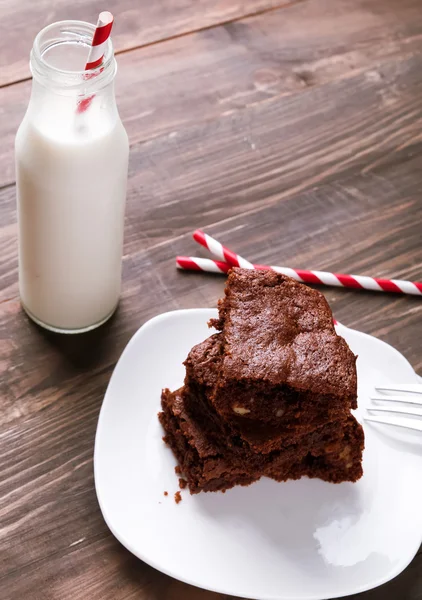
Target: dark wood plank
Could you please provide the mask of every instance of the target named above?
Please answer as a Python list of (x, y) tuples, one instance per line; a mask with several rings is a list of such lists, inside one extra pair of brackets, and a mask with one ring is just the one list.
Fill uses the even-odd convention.
[[(183, 38), (121, 56), (122, 90), (137, 89), (133, 102), (120, 103), (134, 145), (131, 162), (124, 265), (124, 287), (121, 305), (114, 319), (100, 330), (78, 339), (52, 335), (33, 325), (22, 313), (18, 302), (14, 185), (0, 191), (0, 440), (0, 508), (2, 551), (0, 586), (5, 598), (124, 600), (222, 600), (226, 597), (198, 590), (161, 575), (128, 553), (106, 529), (95, 498), (92, 470), (93, 441), (101, 401), (115, 362), (134, 331), (151, 316), (175, 308), (214, 306), (223, 289), (224, 277), (176, 272), (174, 255), (200, 252), (189, 236), (198, 225), (255, 261), (422, 280), (421, 219), (422, 84), (421, 15), (418, 1), (404, 0), (399, 9), (395, 0), (324, 0), (305, 4)], [(420, 348), (421, 301), (416, 298), (324, 288), (339, 321), (375, 335), (396, 346), (422, 375)], [(382, 588), (352, 598), (358, 600), (422, 600), (422, 555), (421, 551), (402, 575)], [(8, 118), (1, 120), (0, 131), (7, 147), (13, 128), (3, 128), (16, 105), (22, 112), (27, 101), (21, 97), (28, 83), (3, 89), (0, 104)], [(1, 157), (3, 183), (11, 182), (11, 144)], [(196, 8), (186, 1), (171, 7), (171, 15)], [(212, 85), (206, 79), (208, 64)]]
[[(113, 28), (113, 38), (116, 51), (121, 52), (139, 46), (158, 42), (158, 41), (254, 14), (282, 5), (287, 0), (227, 0), (217, 3), (212, 0), (179, 0), (175, 2), (171, 0), (157, 0), (153, 2), (146, 0), (109, 0), (106, 7), (115, 15), (115, 24)], [(81, 0), (69, 3), (64, 0), (57, 0), (53, 3), (48, 0), (22, 0), (18, 1), (6, 0), (1, 3), (0, 18), (2, 25), (2, 34), (0, 38), (0, 86), (29, 77), (28, 61), (33, 39), (42, 28), (53, 22), (68, 19), (77, 19), (95, 23), (99, 13), (104, 9), (104, 3), (99, 0), (92, 0), (88, 3)]]
[[(2, 423), (9, 422), (5, 433), (6, 451), (0, 458), (0, 469), (4, 475), (0, 488), (3, 498), (0, 509), (8, 537), (2, 588), (9, 597), (24, 597), (33, 584), (48, 597), (71, 598), (88, 594), (90, 598), (167, 597), (201, 599), (222, 598), (170, 581), (133, 558), (110, 536), (102, 522), (94, 496), (92, 474), (92, 447), (99, 407), (114, 363), (133, 331), (148, 318), (165, 310), (183, 307), (214, 306), (222, 292), (224, 277), (182, 273), (175, 270), (174, 255), (196, 250), (189, 233), (125, 257), (124, 292), (119, 312), (109, 325), (82, 340), (64, 338), (47, 333), (30, 323), (22, 314), (16, 298), (6, 303), (8, 313), (1, 322), (7, 372), (7, 387), (3, 387)], [(277, 263), (282, 262), (296, 266), (372, 273), (389, 276), (422, 278), (422, 251), (419, 240), (422, 205), (420, 201), (420, 153), (422, 142), (385, 156), (368, 172), (356, 172), (301, 193), (293, 193), (248, 215), (240, 215), (210, 227), (208, 231), (243, 254), (259, 262)], [(417, 298), (326, 288), (326, 294), (338, 319), (346, 324), (376, 335), (397, 347), (421, 373), (420, 339), (421, 301)], [(380, 589), (357, 597), (392, 600), (399, 597), (419, 599), (422, 591), (421, 554), (401, 577)]]
[[(188, 124), (203, 123), (223, 115), (233, 115), (248, 106), (279, 97), (294, 94), (343, 78), (357, 75), (364, 69), (368, 70), (368, 77), (379, 78), (378, 64), (396, 57), (404, 58), (420, 51), (420, 37), (422, 33), (419, 0), (404, 0), (401, 4), (401, 16), (398, 20), (396, 0), (385, 1), (381, 15), (375, 13), (380, 0), (339, 0), (335, 3), (325, 0), (323, 4), (310, 2), (294, 4), (272, 12), (269, 18), (266, 14), (131, 52), (120, 56), (117, 89), (118, 104), (132, 144), (167, 133), (173, 135)], [(0, 134), (2, 141), (0, 149), (0, 186), (14, 182), (14, 137), (27, 105), (30, 91), (30, 81), (0, 89), (0, 105), (7, 119), (0, 119)], [(383, 93), (386, 102), (394, 101), (396, 90), (385, 87)], [(313, 27), (322, 10), (324, 15), (324, 27)]]
[[(298, 195), (281, 192), (274, 203), (251, 212), (221, 221), (207, 230), (252, 260), (258, 262), (324, 270), (344, 271), (381, 276), (422, 280), (422, 253), (419, 236), (422, 213), (420, 171), (420, 152), (422, 146), (420, 142), (383, 158), (371, 171), (362, 173), (358, 171)], [(9, 359), (4, 366), (8, 376), (4, 382), (4, 399), (9, 398), (10, 408), (1, 414), (7, 422), (46, 406), (42, 393), (43, 388), (50, 403), (55, 401), (43, 372), (54, 371), (53, 381), (65, 374), (71, 384), (80, 384), (86, 375), (86, 368), (106, 369), (112, 364), (133, 330), (147, 318), (163, 310), (188, 306), (213, 306), (222, 288), (222, 278), (176, 272), (174, 268), (174, 257), (178, 254), (196, 254), (200, 248), (192, 241), (189, 232), (126, 255), (124, 261), (124, 275), (123, 314), (133, 312), (132, 319), (116, 323), (123, 339), (120, 346), (111, 350), (104, 343), (87, 366), (85, 354), (78, 358), (78, 343), (72, 353), (73, 338), (46, 335), (23, 317), (18, 303), (16, 275), (17, 262), (16, 251), (10, 259), (15, 280), (9, 289), (10, 295), (2, 303), (1, 324), (3, 356)], [(416, 327), (422, 308), (422, 304), (417, 297), (382, 294), (325, 288), (326, 295), (332, 303), (340, 321), (381, 337), (387, 331), (390, 339), (407, 357), (417, 370), (422, 371), (422, 359), (417, 343), (412, 348), (412, 339), (419, 334)], [(61, 343), (69, 345), (70, 356), (64, 356), (57, 352)], [(149, 294), (142, 294), (142, 289), (155, 290), (156, 302), (151, 306)], [(31, 339), (41, 344), (39, 353), (31, 358), (33, 343)], [(402, 309), (404, 322), (397, 319), (395, 311)], [(356, 316), (347, 313), (349, 305), (356, 310)], [(10, 240), (14, 249), (16, 239), (13, 233)], [(45, 363), (44, 353), (49, 353), (49, 360)], [(213, 294), (207, 286), (213, 286)]]
[[(334, 180), (343, 174), (358, 168), (368, 171), (381, 160), (400, 147), (410, 150), (421, 139), (422, 111), (420, 100), (422, 93), (422, 53), (402, 60), (392, 59), (378, 65), (376, 78), (370, 70), (321, 86), (310, 88), (299, 95), (271, 99), (246, 107), (242, 110), (184, 128), (174, 134), (163, 135), (132, 147), (128, 194), (125, 253), (130, 254), (191, 230), (277, 201), (285, 194), (311, 187), (324, 181)], [(15, 192), (12, 186), (0, 192), (3, 229), (1, 240), (6, 267), (3, 273), (3, 291), (0, 297), (12, 297), (14, 292), (8, 288), (16, 281), (16, 271), (7, 268), (7, 261), (15, 255)]]
[[(251, 210), (280, 201), (297, 189), (305, 189), (325, 180), (333, 180), (358, 167), (371, 174), (371, 167), (394, 155), (397, 146), (411, 156), (418, 146), (414, 127), (420, 125), (420, 61), (415, 57), (402, 64), (394, 63), (384, 66), (380, 80), (374, 81), (364, 73), (354, 78), (313, 90), (301, 96), (302, 104), (284, 99), (280, 102), (270, 101), (242, 112), (237, 122), (229, 116), (205, 129), (187, 129), (175, 144), (173, 136), (165, 136), (138, 147), (134, 151), (127, 222), (127, 238), (125, 250), (127, 257), (198, 227), (237, 215), (240, 211)], [(14, 189), (9, 187), (0, 194), (4, 228), (0, 239), (3, 261), (1, 298), (4, 302), (5, 311), (12, 310), (17, 297), (16, 240)], [(381, 99), (393, 82), (397, 88), (405, 90), (393, 102), (386, 105)], [(320, 114), (327, 109), (331, 97), (337, 98), (331, 114), (325, 112), (325, 119), (332, 127), (319, 139), (325, 124), (320, 122)], [(258, 143), (258, 152), (251, 149), (251, 142), (244, 142), (245, 123)], [(367, 107), (367, 113), (362, 118), (361, 103)], [(381, 176), (379, 186), (385, 185)]]

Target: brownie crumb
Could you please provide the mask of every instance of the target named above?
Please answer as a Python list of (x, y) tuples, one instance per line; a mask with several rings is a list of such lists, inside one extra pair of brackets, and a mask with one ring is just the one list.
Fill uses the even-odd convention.
[(168, 491), (164, 491), (164, 496), (168, 496)]
[(179, 504), (182, 500), (182, 499), (180, 491), (177, 491), (174, 496), (174, 497), (176, 504)]
[(179, 478), (179, 485), (180, 489), (185, 489), (187, 485), (187, 483), (185, 479), (181, 478)]
[(181, 469), (179, 465), (178, 464), (175, 468), (175, 473), (179, 475), (182, 473)]

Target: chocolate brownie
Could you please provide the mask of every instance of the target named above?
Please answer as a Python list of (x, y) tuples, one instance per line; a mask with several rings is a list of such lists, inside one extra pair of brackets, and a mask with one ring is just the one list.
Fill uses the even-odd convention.
[(255, 271), (235, 268), (229, 274), (224, 297), (219, 303), (219, 319), (212, 320), (210, 324), (223, 332), (221, 356), (216, 385), (210, 399), (217, 413), (228, 421), (239, 416), (277, 426), (280, 422), (294, 416), (298, 419), (320, 413), (320, 423), (326, 419), (327, 410), (345, 418), (351, 409), (357, 406), (357, 394), (356, 359), (344, 339), (336, 334), (331, 311), (327, 302), (321, 293), (286, 276), (270, 271)]
[(265, 455), (252, 453), (246, 448), (231, 448), (223, 437), (219, 440), (212, 431), (212, 424), (201, 423), (187, 410), (186, 392), (183, 388), (173, 393), (164, 389), (162, 396), (162, 412), (158, 415), (165, 431), (164, 439), (172, 449), (179, 463), (191, 492), (226, 490), (236, 485), (247, 485), (266, 475), (280, 481), (299, 478), (304, 475), (317, 477), (334, 482), (357, 480), (362, 475), (361, 458), (363, 446), (363, 433), (361, 427), (352, 416), (340, 424), (330, 424), (321, 429), (317, 437), (315, 432), (299, 443)]
[(222, 331), (193, 348), (185, 362), (186, 374), (184, 387), (174, 392), (163, 390), (160, 419), (165, 431), (164, 439), (171, 447), (180, 465), (180, 469), (191, 492), (225, 490), (236, 485), (247, 485), (266, 475), (280, 481), (307, 476), (320, 478), (330, 482), (355, 481), (362, 475), (363, 430), (349, 411), (356, 406), (356, 359), (343, 339), (336, 334), (328, 304), (320, 293), (279, 274), (235, 269), (229, 275), (224, 298), (219, 304), (219, 318), (210, 323)]
[(162, 397), (162, 412), (158, 415), (165, 432), (164, 441), (170, 446), (179, 463), (191, 493), (198, 493), (202, 491), (223, 491), (236, 485), (247, 485), (257, 480), (259, 477), (250, 474), (247, 469), (240, 461), (231, 462), (225, 458), (224, 453), (209, 436), (204, 433), (197, 422), (189, 416), (185, 409), (183, 398), (180, 389), (173, 393), (168, 390), (163, 390)]
[[(266, 453), (293, 443), (298, 443), (303, 436), (328, 423), (346, 419), (349, 413), (344, 411), (343, 405), (328, 395), (319, 395), (316, 401), (310, 393), (287, 390), (283, 398), (283, 415), (280, 410), (277, 425), (254, 421), (237, 414), (231, 414), (229, 419), (222, 419), (213, 406), (213, 396), (223, 360), (222, 347), (222, 334), (215, 334), (203, 342), (192, 348), (185, 362), (186, 369), (185, 386), (190, 392), (188, 399), (191, 403), (189, 409), (198, 419), (211, 420), (218, 429), (228, 437), (239, 436), (253, 451)], [(236, 400), (236, 405), (242, 405), (242, 395)]]

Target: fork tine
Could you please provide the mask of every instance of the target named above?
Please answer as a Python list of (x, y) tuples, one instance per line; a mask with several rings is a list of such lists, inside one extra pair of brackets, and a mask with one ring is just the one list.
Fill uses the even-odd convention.
[(367, 410), (373, 412), (380, 412), (393, 413), (409, 415), (420, 417), (422, 418), (422, 412), (420, 411), (418, 412), (413, 410), (409, 408), (397, 407), (367, 407)]
[(399, 386), (394, 385), (391, 387), (374, 387), (377, 391), (382, 393), (389, 392), (409, 393), (422, 394), (422, 384), (403, 384)]
[(384, 395), (379, 396), (374, 396), (370, 398), (372, 401), (393, 402), (398, 402), (411, 404), (422, 405), (422, 397), (420, 398), (415, 396), (407, 395), (400, 396)]
[(392, 421), (378, 417), (367, 417), (365, 416), (363, 420), (377, 423), (390, 425), (422, 432), (422, 422), (415, 421), (408, 419), (403, 419), (399, 422), (400, 421)]

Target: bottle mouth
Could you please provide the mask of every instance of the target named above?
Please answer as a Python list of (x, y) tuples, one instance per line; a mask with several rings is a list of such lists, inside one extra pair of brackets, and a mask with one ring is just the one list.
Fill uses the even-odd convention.
[(103, 62), (96, 69), (84, 70), (95, 30), (95, 25), (82, 21), (66, 20), (51, 24), (40, 31), (35, 38), (30, 58), (30, 66), (33, 77), (48, 87), (55, 87), (63, 93), (89, 93), (100, 89), (112, 81), (116, 72), (116, 65), (111, 38), (106, 41)]

